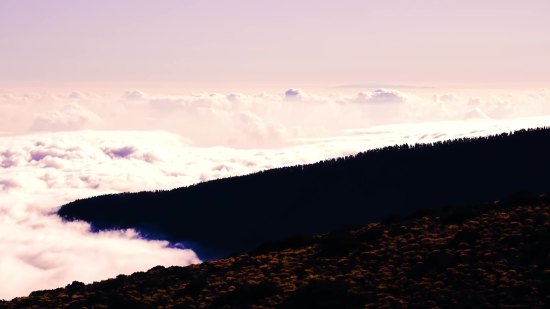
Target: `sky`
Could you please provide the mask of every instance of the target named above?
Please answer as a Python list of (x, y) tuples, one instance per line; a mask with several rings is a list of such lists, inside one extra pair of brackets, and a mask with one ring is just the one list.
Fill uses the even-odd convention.
[(549, 21), (550, 2), (543, 0), (423, 0), (413, 1), (403, 0), (281, 1), (251, 0), (214, 1), (207, 0), (111, 1), (30, 0), (26, 1), (1, 0), (0, 7), (0, 81), (17, 87), (123, 87), (127, 86), (156, 88), (221, 91), (221, 87), (272, 87), (324, 87), (371, 82), (421, 85), (486, 86), (540, 86), (549, 82), (550, 63), (546, 57), (550, 52)]
[(26, 295), (34, 290), (59, 288), (75, 280), (89, 283), (158, 266), (185, 265), (202, 261), (191, 249), (177, 249), (165, 242), (143, 240), (135, 230), (92, 233), (85, 222), (64, 223), (52, 213), (69, 201), (101, 194), (175, 188), (200, 182), (283, 166), (309, 163), (390, 145), (494, 134), (518, 129), (550, 125), (550, 62), (546, 58), (550, 51), (549, 1), (390, 0), (386, 1), (260, 1), (180, 1), (172, 0), (68, 1), (0, 0), (0, 300)]

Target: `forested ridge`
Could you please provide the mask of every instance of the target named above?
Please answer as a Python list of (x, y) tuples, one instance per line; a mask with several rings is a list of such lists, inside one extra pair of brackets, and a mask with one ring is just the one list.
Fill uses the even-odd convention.
[(538, 195), (527, 192), (517, 192), (497, 201), (488, 203), (473, 203), (460, 207), (445, 206), (428, 210), (420, 210), (404, 216), (392, 215), (379, 222), (311, 237), (302, 235), (264, 244), (246, 253), (234, 254), (223, 259), (182, 267), (155, 267), (145, 272), (124, 275), (88, 285), (75, 281), (62, 288), (33, 292), (28, 296), (0, 302), (0, 309), (44, 308), (113, 309), (193, 308), (216, 309), (293, 309), (434, 308), (468, 309), (473, 308), (549, 308), (550, 301), (550, 194)]
[(421, 208), (430, 208), (450, 204), (458, 205), (473, 201), (488, 202), (513, 191), (524, 190), (541, 193), (550, 188), (550, 164), (548, 159), (550, 152), (550, 128), (545, 127), (499, 134), (486, 137), (455, 139), (431, 144), (399, 145), (366, 151), (357, 155), (322, 161), (317, 163), (272, 169), (248, 175), (215, 180), (166, 191), (156, 191), (107, 195), (74, 201), (61, 207), (57, 214), (66, 220), (83, 220), (91, 223), (95, 230), (118, 228), (136, 228), (149, 237), (181, 242), (195, 250), (204, 259), (218, 258), (228, 253), (247, 251), (261, 243), (287, 237), (297, 233), (312, 235), (352, 226), (379, 221), (392, 213), (409, 213)]

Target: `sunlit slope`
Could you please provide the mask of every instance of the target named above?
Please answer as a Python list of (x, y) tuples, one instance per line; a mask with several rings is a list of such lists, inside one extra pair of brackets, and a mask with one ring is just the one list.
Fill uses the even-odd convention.
[(275, 169), (244, 176), (216, 180), (167, 191), (145, 192), (109, 195), (80, 200), (64, 205), (57, 213), (65, 219), (90, 221), (96, 229), (125, 228), (137, 228), (148, 233), (150, 237), (187, 242), (204, 258), (217, 257), (230, 252), (248, 250), (263, 242), (283, 238), (296, 233), (311, 235), (345, 227), (377, 221), (392, 213), (408, 213), (420, 208), (436, 207), (445, 204), (460, 204), (472, 201), (492, 201), (509, 192), (523, 189), (541, 193), (550, 188), (550, 166), (549, 162), (550, 144), (550, 128), (539, 128), (487, 137), (462, 139), (429, 144), (396, 146), (364, 152), (355, 156), (325, 161), (313, 164)]
[(21, 297), (8, 302), (0, 302), (0, 309), (39, 308), (174, 308), (278, 308), (283, 309), (326, 308), (547, 308), (550, 304), (550, 205), (549, 195), (539, 196), (523, 192), (509, 196), (495, 203), (472, 203), (465, 207), (455, 208), (444, 207), (428, 212), (419, 211), (404, 217), (392, 216), (380, 222), (309, 237), (296, 237), (261, 246), (247, 253), (233, 255), (222, 260), (183, 267), (156, 267), (148, 271), (125, 275), (88, 285), (76, 282), (55, 290), (32, 292), (29, 297)]

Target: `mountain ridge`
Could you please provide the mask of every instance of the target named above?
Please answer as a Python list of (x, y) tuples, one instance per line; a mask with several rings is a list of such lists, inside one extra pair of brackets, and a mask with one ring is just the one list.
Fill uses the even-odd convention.
[(0, 302), (0, 309), (45, 308), (132, 308), (139, 309), (166, 308), (178, 309), (187, 308), (291, 309), (306, 308), (454, 308), (546, 308), (550, 303), (550, 194), (537, 195), (526, 191), (519, 191), (494, 202), (469, 204), (455, 208), (444, 206), (430, 210), (430, 215), (420, 211), (403, 216), (392, 215), (379, 222), (308, 237), (300, 236), (261, 246), (248, 253), (238, 253), (220, 260), (182, 267), (154, 267), (145, 272), (139, 272), (88, 284), (75, 281), (62, 288), (32, 292), (29, 296)]
[(93, 231), (117, 228), (136, 228), (147, 239), (163, 239), (189, 247), (206, 260), (220, 258), (232, 252), (247, 251), (262, 243), (288, 237), (294, 234), (312, 235), (369, 222), (376, 222), (393, 213), (408, 213), (418, 209), (438, 207), (446, 203), (458, 205), (473, 201), (483, 202), (493, 201), (511, 191), (528, 190), (540, 194), (550, 186), (550, 180), (546, 177), (550, 172), (547, 155), (550, 149), (550, 128), (545, 127), (483, 137), (456, 139), (432, 144), (400, 145), (371, 150), (352, 156), (327, 160), (311, 164), (272, 169), (251, 174), (214, 180), (172, 190), (106, 195), (75, 201), (62, 206), (56, 213), (66, 221), (81, 220), (91, 223)]

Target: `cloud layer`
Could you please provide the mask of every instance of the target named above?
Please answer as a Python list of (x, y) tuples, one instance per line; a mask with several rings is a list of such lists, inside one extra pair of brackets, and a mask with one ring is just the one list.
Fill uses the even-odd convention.
[(236, 148), (272, 148), (292, 145), (291, 140), (297, 137), (315, 138), (335, 134), (341, 130), (399, 123), (458, 120), (477, 118), (500, 119), (550, 115), (550, 92), (545, 89), (512, 93), (466, 92), (457, 93), (435, 89), (419, 90), (409, 89), (410, 93), (384, 88), (352, 94), (331, 93), (320, 94), (308, 93), (299, 89), (291, 88), (281, 94), (203, 93), (193, 93), (184, 95), (150, 94), (136, 89), (113, 94), (97, 94), (74, 91), (67, 93), (31, 93), (16, 95), (5, 92), (0, 98), (0, 105), (3, 111), (0, 117), (0, 130), (1, 134), (23, 134), (40, 131), (70, 131), (88, 129), (111, 130), (164, 130), (180, 134), (189, 138), (198, 146), (226, 146)]
[(62, 223), (56, 216), (48, 215), (62, 204), (76, 199), (108, 193), (172, 188), (223, 177), (246, 174), (275, 167), (315, 162), (323, 159), (352, 154), (373, 148), (404, 143), (427, 142), (470, 136), (479, 136), (530, 127), (548, 126), (550, 117), (517, 118), (548, 113), (549, 94), (547, 90), (537, 90), (521, 97), (460, 95), (445, 92), (423, 96), (384, 89), (349, 96), (307, 94), (300, 90), (292, 89), (283, 95), (266, 94), (250, 95), (234, 93), (228, 95), (199, 93), (182, 96), (154, 95), (135, 90), (113, 96), (84, 93), (4, 95), (0, 98), (0, 104), (4, 112), (0, 116), (0, 131), (7, 132), (0, 136), (0, 282), (10, 281), (10, 285), (0, 285), (0, 299), (24, 295), (34, 290), (59, 287), (76, 280), (90, 282), (147, 269), (157, 265), (183, 265), (200, 262), (192, 251), (167, 248), (165, 243), (139, 239), (134, 231), (110, 232), (93, 235), (85, 223)]
[[(31, 131), (66, 131), (77, 130), (85, 128), (89, 128), (99, 124), (100, 120), (100, 117), (76, 103), (68, 103), (55, 110), (50, 110), (36, 116), (30, 128)], [(70, 98), (77, 98), (81, 96), (74, 92), (69, 95)]]

